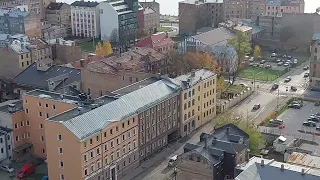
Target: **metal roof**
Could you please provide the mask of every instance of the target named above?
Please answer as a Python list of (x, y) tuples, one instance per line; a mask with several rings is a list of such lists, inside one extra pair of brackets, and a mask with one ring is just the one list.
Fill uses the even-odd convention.
[(320, 158), (319, 156), (315, 156), (303, 153), (295, 152), (293, 152), (288, 158), (287, 163), (298, 165), (304, 166), (307, 167), (311, 167), (320, 169)]
[[(81, 140), (89, 137), (97, 133), (106, 127), (112, 122), (117, 121), (125, 120), (141, 112), (145, 109), (157, 104), (162, 101), (174, 95), (178, 92), (179, 88), (178, 86), (173, 84), (167, 80), (161, 80), (154, 83), (132, 92), (122, 96), (118, 99), (95, 109), (80, 115), (68, 120), (59, 121), (76, 136)], [(53, 119), (54, 121), (54, 117), (49, 119)]]
[[(195, 71), (195, 76), (192, 76), (191, 73), (190, 73), (176, 77), (176, 78), (172, 80), (177, 84), (181, 85), (183, 88), (184, 84), (183, 82), (188, 82), (186, 81), (190, 80), (190, 86), (192, 86), (203, 80), (207, 79), (208, 78), (216, 75), (216, 74), (209, 70), (204, 69), (200, 69), (200, 70)], [(186, 88), (185, 86), (184, 88)]]
[(222, 27), (209, 31), (201, 34), (199, 34), (191, 37), (197, 40), (206, 45), (212, 45), (216, 44), (221, 43), (236, 36), (236, 34), (235, 33), (231, 31), (226, 28)]

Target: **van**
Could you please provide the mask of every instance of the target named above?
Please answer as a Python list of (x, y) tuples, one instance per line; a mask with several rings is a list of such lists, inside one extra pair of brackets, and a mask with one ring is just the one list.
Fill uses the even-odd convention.
[(26, 177), (35, 172), (35, 165), (32, 163), (28, 163), (30, 164), (27, 164), (20, 168), (20, 172), (18, 172), (17, 177), (17, 178), (21, 179)]
[(171, 157), (168, 163), (168, 166), (171, 167), (175, 165), (177, 161), (177, 155), (176, 155), (172, 157)]

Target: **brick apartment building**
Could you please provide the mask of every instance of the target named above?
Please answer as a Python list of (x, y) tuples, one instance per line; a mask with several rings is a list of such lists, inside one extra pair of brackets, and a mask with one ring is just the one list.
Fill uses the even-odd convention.
[(314, 90), (320, 90), (320, 41), (319, 39), (313, 41), (311, 47), (310, 67), (310, 82), (309, 87)]
[(266, 3), (266, 10), (265, 15), (270, 16), (279, 17), (283, 16), (284, 13), (291, 14), (300, 14), (304, 13), (305, 4), (304, 0), (276, 0), (278, 1), (271, 0), (267, 0)]
[(198, 1), (192, 0), (187, 0), (179, 2), (179, 34), (189, 35), (193, 35), (195, 34), (197, 29), (208, 26), (209, 27), (218, 27), (219, 23), (224, 21), (224, 10), (223, 1), (221, 0), (202, 0)]
[(97, 61), (90, 63), (81, 69), (81, 87), (83, 92), (90, 94), (94, 97), (98, 97), (104, 95), (108, 92), (111, 92), (118, 89), (152, 76), (157, 73), (166, 74), (168, 66), (167, 61), (167, 56), (151, 48), (146, 47), (142, 48), (136, 47), (130, 51), (109, 57), (103, 60)]
[(156, 13), (156, 20), (157, 28), (160, 27), (160, 4), (158, 3), (154, 0), (152, 1), (148, 1), (150, 2), (144, 1), (138, 3), (144, 8), (147, 8), (148, 7), (155, 11)]
[(61, 3), (51, 2), (46, 9), (46, 19), (50, 24), (55, 25), (66, 28), (71, 29), (71, 10), (70, 5), (65, 3)]

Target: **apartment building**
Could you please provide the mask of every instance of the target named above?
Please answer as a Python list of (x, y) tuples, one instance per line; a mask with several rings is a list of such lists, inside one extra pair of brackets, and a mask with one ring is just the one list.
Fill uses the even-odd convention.
[(224, 19), (227, 20), (235, 18), (239, 18), (246, 19), (250, 18), (250, 0), (225, 0), (223, 1), (224, 5)]
[(160, 4), (154, 0), (152, 1), (148, 1), (150, 2), (145, 1), (139, 2), (142, 7), (142, 9), (149, 8), (150, 8), (156, 12), (156, 19), (157, 27), (160, 27)]
[(183, 137), (191, 133), (196, 129), (205, 124), (211, 120), (216, 116), (216, 91), (217, 75), (209, 70), (201, 69), (203, 70), (192, 71), (191, 73), (177, 77), (174, 80), (180, 83), (182, 87), (182, 91), (180, 97), (181, 105), (180, 110), (181, 114), (180, 118), (181, 124), (181, 136)]
[(165, 74), (168, 72), (168, 56), (158, 51), (148, 47), (140, 48), (141, 47), (136, 47), (124, 53), (118, 54), (98, 61), (92, 62), (82, 68), (81, 69), (81, 88), (84, 93), (90, 94), (94, 97), (99, 97), (108, 93), (129, 85), (144, 79), (155, 76), (156, 73)]
[(48, 40), (48, 43), (51, 45), (52, 49), (52, 55), (53, 59), (55, 59), (59, 60), (64, 64), (66, 64), (77, 61), (81, 59), (81, 50), (80, 46), (76, 45), (74, 41), (69, 40), (65, 40), (61, 38), (55, 38), (57, 39), (52, 39)]
[(150, 34), (156, 33), (156, 30), (158, 26), (157, 19), (158, 15), (157, 17), (157, 12), (149, 7), (145, 7), (143, 12), (144, 14), (144, 27), (145, 31), (149, 33)]
[(199, 29), (203, 27), (218, 27), (219, 23), (224, 21), (224, 2), (221, 0), (202, 0), (198, 1), (194, 0), (187, 0), (179, 2), (179, 34), (189, 35), (193, 35), (196, 34), (197, 29)]
[[(25, 0), (1, 0), (0, 3), (0, 8), (13, 8), (17, 9), (26, 10), (31, 12), (37, 15), (39, 15), (40, 18), (43, 19), (45, 18), (45, 10), (48, 5), (52, 2), (55, 2), (55, 0), (31, 0), (33, 1)], [(28, 5), (26, 9), (24, 5)], [(22, 7), (24, 8), (21, 8)]]
[(249, 8), (250, 16), (258, 16), (265, 15), (266, 9), (266, 0), (250, 0), (249, 4)]
[(6, 10), (0, 9), (0, 24), (2, 24), (0, 27), (0, 33), (9, 34), (13, 34), (11, 35), (18, 34), (26, 34), (27, 36), (34, 37), (41, 37), (40, 18), (33, 13), (31, 12), (22, 11), (18, 10)]
[(99, 9), (98, 7), (99, 3), (95, 2), (91, 1), (93, 2), (87, 1), (89, 2), (81, 1), (75, 1), (70, 5), (71, 7), (71, 20), (72, 34), (73, 36), (84, 37), (93, 37), (98, 38), (100, 35), (100, 22)]
[[(100, 12), (100, 16), (101, 40), (108, 40), (112, 42), (119, 42), (123, 48), (127, 46), (135, 40), (135, 34), (138, 27), (138, 17), (137, 17), (140, 6), (138, 0), (116, 0), (112, 1), (108, 1), (99, 3)], [(107, 21), (109, 23), (103, 23)]]
[(12, 143), (13, 136), (12, 129), (5, 127), (0, 126), (0, 162), (2, 162), (9, 163), (12, 159), (13, 161), (13, 141)]
[(320, 90), (320, 40), (315, 40), (312, 42), (311, 49), (310, 66), (310, 80), (309, 87), (312, 89), (316, 90)]
[(46, 19), (51, 25), (55, 25), (66, 28), (71, 29), (71, 10), (70, 5), (65, 3), (61, 3), (51, 2), (46, 9)]
[(168, 53), (172, 51), (174, 47), (174, 42), (168, 35), (168, 33), (157, 33), (159, 34), (154, 34), (144, 38), (139, 41), (136, 45), (136, 47), (150, 47), (156, 50), (164, 53)]
[(270, 16), (276, 17), (280, 17), (283, 16), (284, 13), (291, 14), (300, 14), (304, 13), (304, 10), (305, 4), (304, 0), (267, 0), (266, 3), (266, 11), (265, 15)]

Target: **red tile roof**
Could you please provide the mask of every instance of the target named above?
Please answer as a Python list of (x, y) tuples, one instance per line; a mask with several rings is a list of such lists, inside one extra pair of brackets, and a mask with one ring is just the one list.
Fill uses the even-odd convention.
[(159, 34), (154, 34), (143, 39), (139, 41), (136, 45), (138, 47), (150, 47), (154, 48), (162, 46), (166, 46), (166, 45), (170, 44), (170, 45), (174, 43), (172, 39), (165, 34), (167, 33), (161, 33)]
[[(88, 64), (92, 62), (101, 60), (105, 58), (104, 56), (96, 55), (89, 55), (84, 59), (83, 60), (83, 65), (86, 66)], [(82, 60), (78, 60), (78, 61), (71, 62), (71, 65), (75, 68), (77, 69), (81, 69), (81, 65), (80, 61)]]

